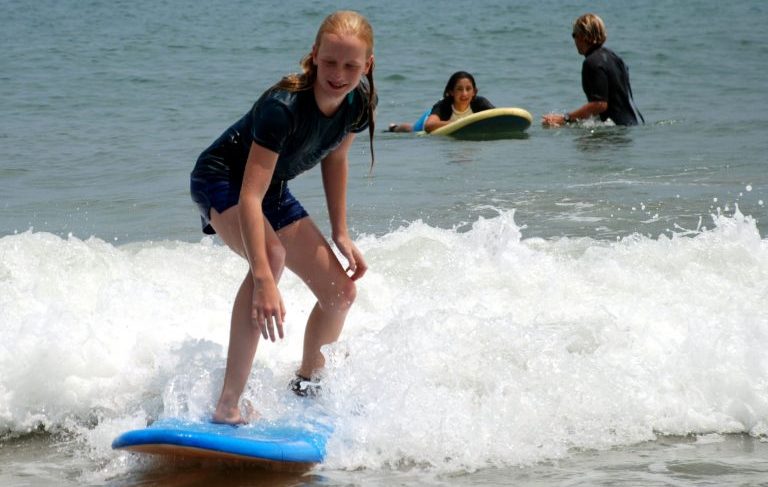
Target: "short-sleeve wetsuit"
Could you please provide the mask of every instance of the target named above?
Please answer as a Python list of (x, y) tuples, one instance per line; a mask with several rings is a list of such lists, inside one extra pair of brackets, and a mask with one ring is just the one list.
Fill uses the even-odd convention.
[[(431, 114), (437, 114), (441, 121), (449, 121), (452, 115), (452, 106), (453, 102), (452, 98), (444, 98), (434, 104), (430, 113)], [(491, 102), (482, 96), (476, 96), (470, 101), (470, 106), (472, 113), (476, 113), (490, 109), (495, 108)]]
[[(191, 174), (191, 194), (200, 209), (204, 234), (216, 233), (210, 224), (210, 209), (214, 208), (220, 213), (238, 203), (246, 164), (251, 145), (255, 143), (279, 154), (269, 188), (263, 202), (264, 212), (275, 230), (307, 214), (291, 195), (285, 183), (316, 165), (340, 144), (350, 132), (359, 133), (368, 127), (368, 110), (369, 91), (367, 80), (363, 79), (358, 87), (350, 93), (334, 115), (327, 117), (318, 109), (312, 89), (293, 92), (274, 87), (267, 90), (244, 116), (230, 127), (200, 155)], [(295, 215), (277, 215), (266, 206), (273, 202), (279, 208), (286, 204), (293, 204)]]
[(582, 88), (589, 102), (604, 101), (608, 103), (608, 109), (599, 115), (603, 122), (609, 118), (617, 125), (634, 125), (638, 123), (631, 101), (632, 94), (628, 71), (622, 59), (612, 51), (602, 46), (598, 46), (586, 54), (582, 67)]

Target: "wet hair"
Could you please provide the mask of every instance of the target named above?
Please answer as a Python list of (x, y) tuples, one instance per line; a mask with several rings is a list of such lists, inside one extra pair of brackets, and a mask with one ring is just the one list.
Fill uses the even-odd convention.
[[(325, 18), (318, 29), (314, 43), (315, 47), (320, 46), (323, 34), (350, 35), (355, 36), (366, 44), (366, 57), (370, 57), (373, 53), (374, 43), (373, 29), (367, 19), (357, 12), (344, 10), (332, 13)], [(313, 62), (311, 52), (302, 58), (300, 65), (303, 72), (285, 76), (275, 87), (294, 92), (311, 89), (317, 77), (317, 67)], [(368, 118), (369, 135), (371, 155), (371, 169), (374, 163), (374, 152), (373, 141), (375, 129), (374, 111), (377, 99), (374, 81), (374, 63), (372, 63), (366, 75), (369, 90), (367, 111), (364, 115)]]
[(444, 98), (453, 98), (451, 93), (455, 88), (459, 80), (464, 79), (468, 79), (471, 83), (476, 94), (478, 90), (473, 75), (465, 71), (457, 71), (451, 75), (445, 87), (443, 95)]
[(573, 35), (582, 37), (588, 44), (599, 46), (603, 44), (607, 38), (606, 28), (601, 18), (595, 14), (591, 13), (587, 13), (577, 18), (573, 25)]

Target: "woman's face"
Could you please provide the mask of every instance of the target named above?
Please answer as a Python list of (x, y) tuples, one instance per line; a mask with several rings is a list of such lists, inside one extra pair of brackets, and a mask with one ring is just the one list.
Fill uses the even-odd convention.
[(476, 96), (476, 91), (470, 79), (464, 78), (460, 78), (456, 83), (454, 87), (450, 92), (453, 99), (453, 103), (457, 110), (462, 111), (468, 107), (471, 101)]
[(591, 46), (591, 44), (585, 40), (585, 38), (581, 35), (573, 32), (572, 36), (574, 40), (575, 45), (579, 54), (583, 55), (587, 53), (587, 52)]
[(316, 92), (331, 99), (339, 99), (344, 97), (358, 85), (362, 76), (366, 74), (370, 68), (373, 61), (373, 55), (367, 56), (367, 47), (364, 41), (353, 35), (341, 35), (326, 33), (321, 36), (320, 44), (313, 46), (312, 54), (313, 62), (317, 67)]

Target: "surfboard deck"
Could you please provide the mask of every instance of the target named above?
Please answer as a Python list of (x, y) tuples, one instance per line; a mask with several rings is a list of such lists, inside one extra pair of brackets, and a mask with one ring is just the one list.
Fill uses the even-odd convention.
[(508, 107), (490, 109), (475, 113), (432, 131), (429, 135), (446, 135), (465, 140), (491, 140), (505, 138), (520, 138), (532, 122), (532, 115), (522, 108)]
[(118, 436), (112, 443), (112, 448), (146, 454), (252, 464), (272, 470), (295, 471), (307, 470), (324, 459), (326, 443), (333, 431), (333, 427), (328, 420), (311, 418), (283, 419), (273, 421), (261, 420), (249, 425), (232, 426), (177, 418), (165, 418), (155, 422), (146, 428), (126, 432)]

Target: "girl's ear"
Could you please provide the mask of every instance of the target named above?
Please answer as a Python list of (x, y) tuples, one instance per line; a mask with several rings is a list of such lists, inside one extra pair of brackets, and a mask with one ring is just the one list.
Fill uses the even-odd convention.
[(371, 55), (368, 59), (365, 65), (364, 73), (362, 74), (366, 75), (369, 74), (370, 71), (374, 63), (374, 56), (372, 53)]
[(313, 44), (311, 52), (312, 61), (313, 65), (317, 66), (318, 63), (317, 60), (318, 46), (315, 44)]

